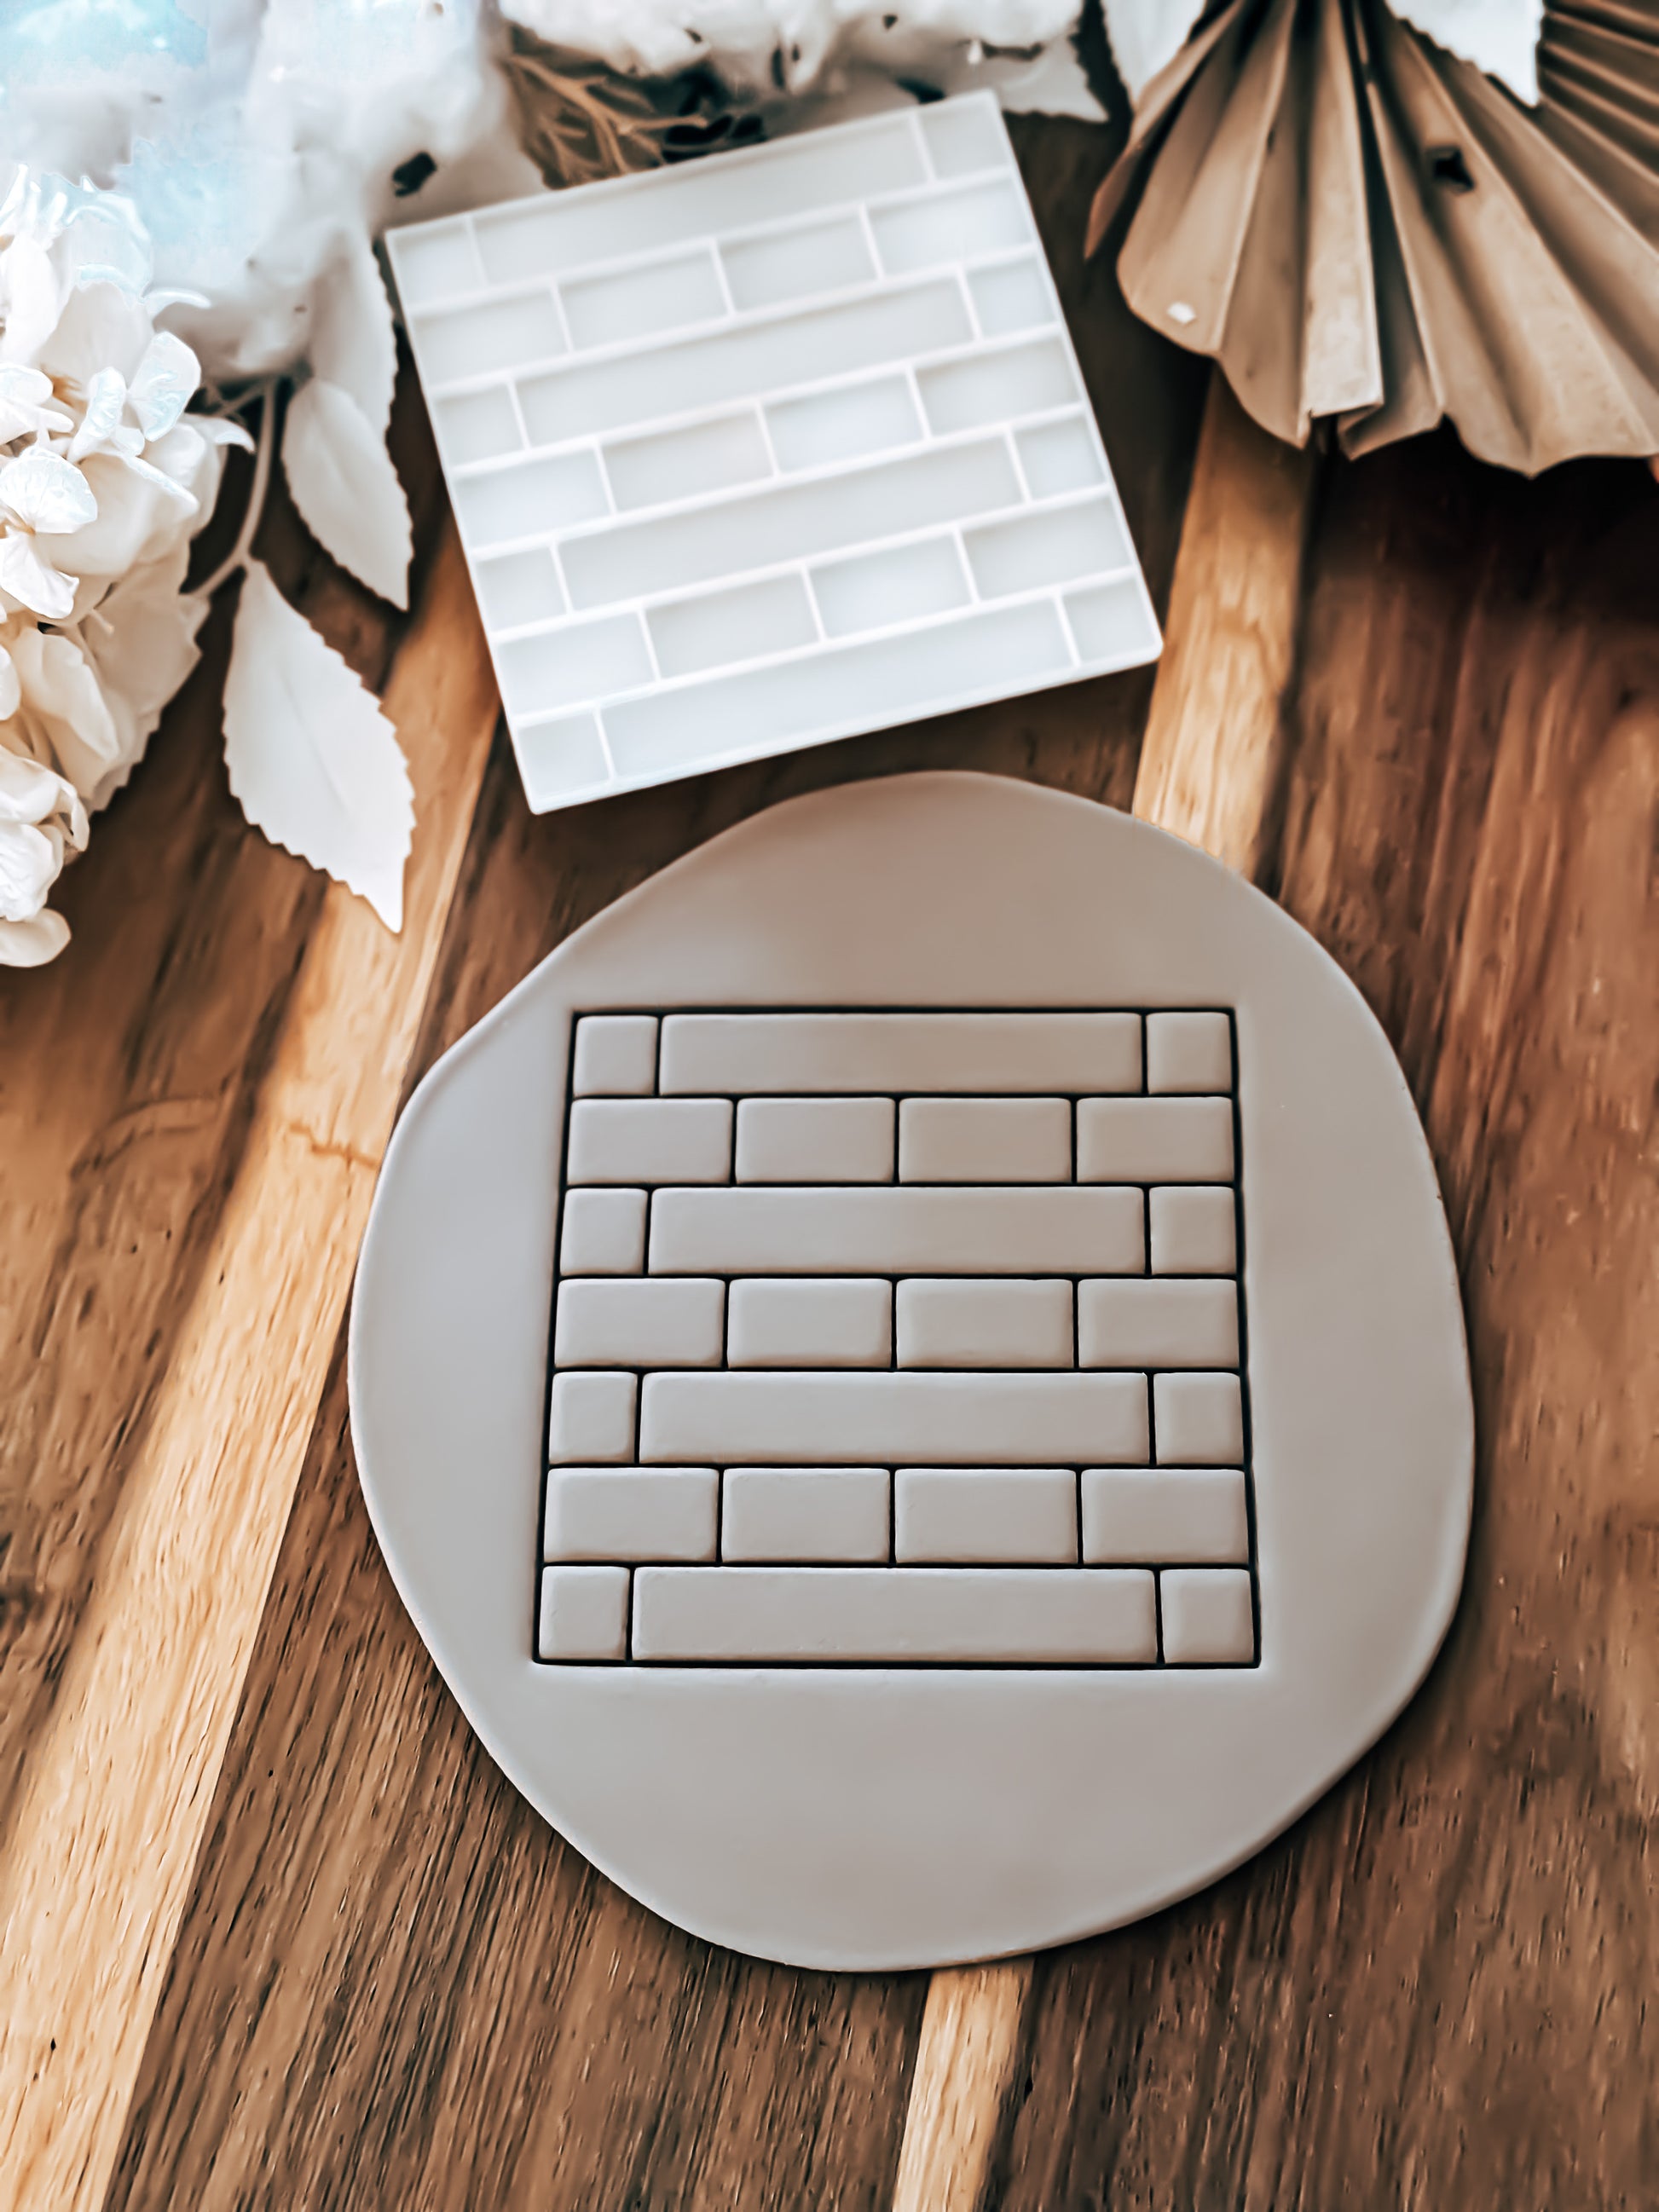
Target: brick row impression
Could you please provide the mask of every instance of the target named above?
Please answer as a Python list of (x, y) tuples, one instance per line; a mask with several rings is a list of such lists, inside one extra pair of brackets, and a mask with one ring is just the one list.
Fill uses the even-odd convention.
[(538, 1651), (550, 1662), (1249, 1664), (1256, 1650), (1237, 1264), (1231, 1029), (1223, 1013), (1156, 1013), (612, 1015), (577, 1024), (556, 1301)]

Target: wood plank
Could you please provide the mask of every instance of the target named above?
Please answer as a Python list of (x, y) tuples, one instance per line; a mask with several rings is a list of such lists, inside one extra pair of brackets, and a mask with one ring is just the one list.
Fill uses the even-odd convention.
[(1269, 849), (1286, 752), (1285, 710), (1299, 633), (1304, 555), (1315, 506), (1316, 453), (1282, 445), (1249, 418), (1218, 374), (1211, 384), (1172, 590), (1167, 638), (1137, 769), (1132, 810), (1254, 878)]
[[(1281, 447), (1247, 417), (1218, 374), (1209, 389), (1172, 583), (1165, 635), (1133, 787), (1133, 812), (1252, 875), (1263, 861), (1286, 756), (1283, 708), (1299, 629), (1304, 565), (1317, 475), (1313, 456)], [(1027, 1958), (988, 1971), (957, 1969), (933, 1975), (913, 2074), (893, 2212), (975, 2212), (1003, 2136), (1022, 2051), (1034, 1962)]]
[[(247, 1138), (254, 1098), (325, 882), (248, 829), (226, 787), (219, 723), (232, 602), (228, 595), (209, 618), (202, 665), (171, 708), (131, 784), (98, 819), (90, 850), (58, 886), (75, 933), (70, 949), (47, 970), (0, 970), (0, 1310), (27, 1323), (0, 1336), (0, 1849), (32, 1740), (48, 1713), (149, 1398), (159, 1384)], [(368, 684), (379, 687), (403, 623), (317, 553), (276, 485), (259, 544), (284, 589)], [(432, 446), (423, 415), (403, 400), (393, 418), (392, 443), (428, 551), (437, 515)]]
[(1140, 1927), (1039, 1964), (1024, 2099), (993, 2174), (994, 2200), (1012, 2212), (1211, 2203), (1253, 2209), (1547, 2204), (1556, 2212), (1641, 2202), (1652, 2194), (1659, 1917), (1651, 1876), (1659, 1801), (1659, 1644), (1650, 1474), (1659, 1332), (1654, 1146), (1655, 977), (1659, 967), (1651, 840), (1659, 793), (1659, 653), (1648, 585), (1659, 552), (1659, 507), (1638, 471), (1575, 467), (1530, 486), (1479, 471), (1443, 437), (1337, 471), (1316, 541), (1285, 836), (1267, 870), (1285, 902), (1354, 974), (1399, 1045), (1439, 1164), (1464, 1279), (1477, 1397), (1479, 1489), (1468, 1589), (1449, 1644), (1426, 1687), (1379, 1748), (1282, 1840), (1215, 1889)]
[(424, 610), (388, 684), (386, 702), (409, 756), (422, 827), (409, 870), (406, 928), (393, 939), (363, 902), (335, 885), (325, 895), (260, 1085), (245, 1147), (131, 1463), (109, 1514), (94, 1580), (49, 1713), (30, 1747), (0, 1867), (0, 2117), (15, 2206), (100, 2203), (194, 1863), (258, 1619), (325, 1378), (380, 1154), (390, 1129), (497, 711), (494, 687), (458, 544), (451, 535), (439, 549)]
[[(884, 2206), (890, 2199), (926, 1980), (797, 1975), (711, 1950), (666, 1929), (589, 1871), (516, 1797), (474, 1744), (390, 1592), (349, 1468), (337, 1381), (301, 1486), (110, 2195), (111, 2205), (327, 2203)], [(423, 1066), (581, 921), (702, 838), (786, 792), (915, 765), (979, 765), (1127, 799), (1151, 678), (1138, 672), (532, 821), (502, 755), (488, 775), (416, 1060)], [(1165, 597), (1204, 374), (1127, 319), (1107, 276), (1079, 263), (1080, 212), (1100, 166), (1098, 134), (1076, 125), (1024, 125), (1022, 151), (1156, 597)]]
[(1033, 1982), (1034, 1960), (1027, 1956), (986, 1966), (943, 1970), (931, 1975), (912, 2075), (890, 2212), (978, 2212), (1024, 2049), (1025, 2021)]
[(392, 1591), (362, 1504), (348, 1441), (343, 1362), (337, 1362), (296, 1509), (281, 1553), (270, 1611), (111, 2201), (112, 2204), (368, 2203), (403, 2207), (730, 2203), (734, 2171), (749, 2176), (757, 2203), (873, 2204), (865, 2176), (891, 2166), (892, 2069), (902, 2070), (923, 1984), (808, 1976), (760, 1966), (684, 1937), (626, 1899), (560, 1841), (502, 1778), (467, 1729)]

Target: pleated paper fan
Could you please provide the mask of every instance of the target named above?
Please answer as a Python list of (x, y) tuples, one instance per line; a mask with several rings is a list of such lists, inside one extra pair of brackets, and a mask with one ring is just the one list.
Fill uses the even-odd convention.
[[(1547, 131), (1564, 120), (1601, 149), (1615, 197), (1626, 189), (1639, 198), (1647, 210), (1649, 234), (1654, 236), (1652, 208), (1659, 203), (1659, 0), (1574, 0), (1546, 11), (1538, 57), (1541, 123)], [(1621, 181), (1626, 169), (1638, 180), (1626, 187)]]
[(1248, 411), (1277, 436), (1303, 444), (1317, 420), (1332, 419), (1345, 450), (1358, 454), (1449, 419), (1478, 456), (1530, 474), (1578, 453), (1653, 456), (1659, 442), (1659, 0), (1585, 0), (1549, 11), (1540, 52), (1540, 105), (1529, 109), (1473, 64), (1448, 53), (1376, 0), (1225, 0), (1143, 91), (1127, 149), (1102, 186), (1090, 219), (1089, 251), (1115, 238), (1122, 285), (1134, 312), (1188, 348), (1215, 357)]

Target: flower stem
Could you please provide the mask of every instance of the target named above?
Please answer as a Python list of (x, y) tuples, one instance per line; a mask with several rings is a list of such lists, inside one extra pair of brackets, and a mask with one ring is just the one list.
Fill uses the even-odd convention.
[(242, 572), (251, 554), (252, 544), (263, 514), (275, 448), (276, 388), (274, 380), (264, 387), (252, 476), (247, 504), (235, 544), (223, 562), (197, 590), (196, 597), (210, 598), (228, 581)]

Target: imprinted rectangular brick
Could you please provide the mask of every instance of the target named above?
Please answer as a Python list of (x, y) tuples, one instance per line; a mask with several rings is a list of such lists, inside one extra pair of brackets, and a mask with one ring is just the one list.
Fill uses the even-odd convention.
[(1148, 1017), (1148, 1091), (1153, 1093), (1226, 1092), (1232, 1088), (1232, 1048), (1231, 1026), (1226, 1016), (1218, 1012), (1178, 1012), (1154, 1013)]
[(560, 1468), (551, 1470), (547, 1479), (544, 1553), (545, 1559), (586, 1562), (712, 1561), (717, 1557), (720, 1478), (714, 1468)]
[(737, 1182), (806, 1184), (891, 1182), (894, 1173), (896, 1103), (890, 1097), (745, 1097), (738, 1105), (735, 1170)]
[(574, 1097), (649, 1095), (654, 1090), (659, 1022), (655, 1016), (625, 1014), (583, 1017), (576, 1024), (572, 1086)]
[(625, 1463), (633, 1461), (638, 1380), (633, 1373), (612, 1372), (564, 1372), (555, 1376), (550, 1393), (549, 1455), (550, 1463)]
[(544, 1661), (618, 1662), (626, 1657), (630, 1577), (625, 1567), (559, 1565), (544, 1569), (541, 1577), (538, 1644), (538, 1656)]
[(1142, 1077), (1140, 1017), (1117, 1012), (675, 1014), (664, 1018), (660, 1088), (665, 1094), (681, 1093), (1095, 1093), (1137, 1091)]
[(731, 1101), (722, 1098), (578, 1098), (570, 1111), (567, 1172), (570, 1184), (706, 1183), (726, 1182), (731, 1170), (732, 1112)]
[(1157, 1449), (1159, 1463), (1221, 1466), (1241, 1466), (1243, 1450), (1242, 1399), (1238, 1376), (1231, 1374), (1170, 1373), (1153, 1376)]
[(570, 1279), (559, 1284), (554, 1342), (555, 1365), (561, 1368), (719, 1366), (722, 1357), (726, 1285), (717, 1279), (641, 1277)]
[(1119, 1279), (1081, 1281), (1078, 1286), (1078, 1364), (1085, 1368), (1236, 1368), (1239, 1360), (1237, 1289), (1233, 1278), (1204, 1279)]
[(1077, 1111), (1078, 1178), (1079, 1182), (1168, 1183), (1221, 1183), (1231, 1179), (1234, 1170), (1232, 1105), (1229, 1097), (1094, 1098), (1079, 1101)]
[(640, 1456), (642, 1462), (733, 1464), (818, 1463), (1047, 1466), (1146, 1463), (1148, 1442), (1146, 1385), (1139, 1376), (932, 1374), (888, 1370), (840, 1373), (697, 1372), (651, 1374), (643, 1380)]
[(1180, 1563), (1234, 1564), (1249, 1560), (1249, 1534), (1244, 1474), (1237, 1468), (1182, 1468), (1162, 1466), (1156, 1469), (1085, 1469), (1081, 1477), (1082, 1555), (1085, 1563), (1136, 1564)]
[(890, 1478), (885, 1468), (741, 1468), (726, 1469), (723, 1485), (720, 1556), (727, 1562), (803, 1562), (859, 1564), (886, 1560), (890, 1548)]
[(1172, 1664), (1251, 1664), (1256, 1656), (1249, 1575), (1241, 1569), (1170, 1568), (1160, 1576), (1164, 1656)]
[(1073, 1365), (1073, 1287), (1069, 1280), (991, 1279), (907, 1279), (896, 1287), (896, 1364), (902, 1368), (994, 1369), (1067, 1369)]
[(1072, 1564), (1079, 1559), (1078, 1480), (1070, 1469), (901, 1468), (894, 1475), (894, 1556), (898, 1562), (1001, 1563), (1009, 1565)]
[[(1072, 1173), (1072, 1109), (1065, 1097), (906, 1097), (900, 1107), (898, 1173), (902, 1182), (999, 1184), (1070, 1181)], [(1115, 1180), (1128, 1182), (1140, 1179), (1127, 1174)]]
[(659, 1273), (964, 1274), (1141, 1274), (1145, 1265), (1142, 1193), (1134, 1188), (1036, 1186), (1001, 1189), (891, 1186), (810, 1189), (790, 1187), (658, 1190), (653, 1201), (648, 1250), (650, 1269)]
[(892, 1358), (892, 1286), (886, 1279), (848, 1277), (825, 1279), (748, 1277), (730, 1285), (726, 1362), (732, 1368), (887, 1368)]
[(834, 1662), (1151, 1664), (1158, 1653), (1152, 1576), (1135, 1569), (720, 1566), (717, 1568), (642, 1567), (634, 1576), (633, 1650), (635, 1659), (659, 1662)]
[(640, 1188), (586, 1188), (566, 1192), (558, 1261), (562, 1275), (625, 1275), (640, 1273), (644, 1269), (647, 1194)]
[(1151, 1262), (1153, 1274), (1232, 1274), (1237, 1266), (1236, 1200), (1231, 1188), (1195, 1185), (1155, 1188), (1149, 1193)]

